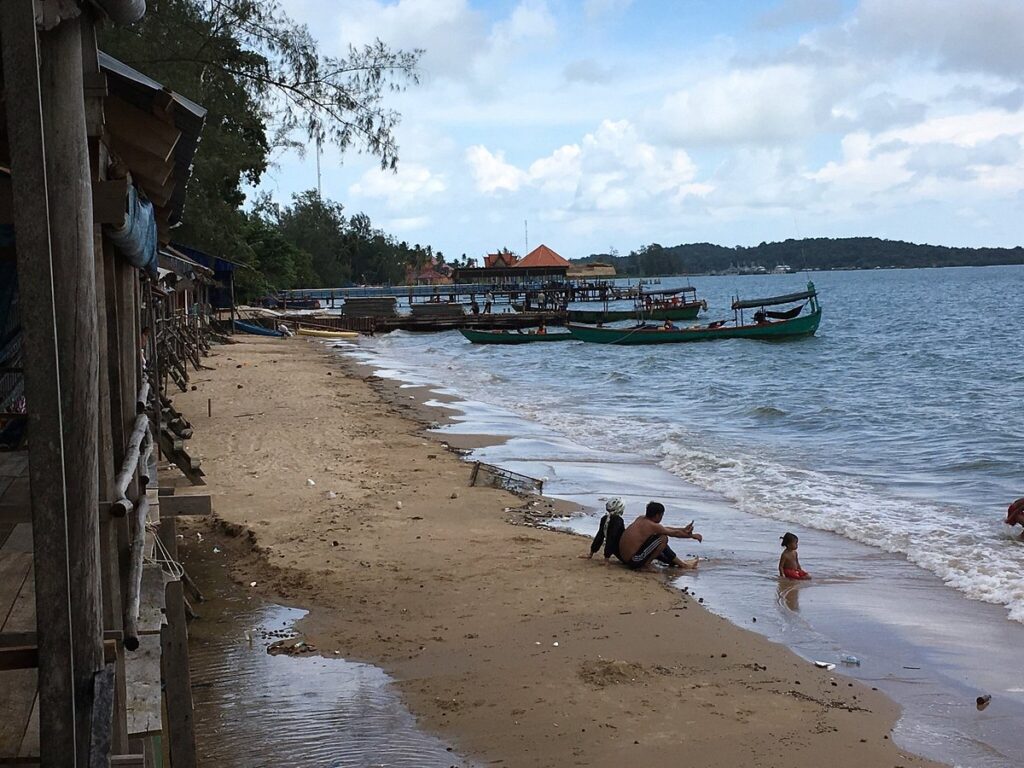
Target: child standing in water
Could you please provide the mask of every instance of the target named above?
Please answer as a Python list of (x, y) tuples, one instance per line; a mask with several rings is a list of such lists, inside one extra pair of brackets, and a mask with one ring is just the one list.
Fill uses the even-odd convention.
[(803, 570), (800, 565), (797, 553), (798, 545), (798, 536), (787, 531), (781, 539), (784, 550), (780, 558), (779, 565), (779, 577), (796, 580), (807, 580), (811, 578), (810, 574)]

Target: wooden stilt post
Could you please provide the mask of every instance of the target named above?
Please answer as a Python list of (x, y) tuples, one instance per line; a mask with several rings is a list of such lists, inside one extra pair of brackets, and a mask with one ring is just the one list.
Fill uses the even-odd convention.
[(88, 737), (90, 732), (94, 674), (104, 668), (102, 641), (102, 595), (99, 564), (98, 423), (98, 362), (92, 192), (85, 119), (82, 44), (82, 17), (63, 21), (52, 30), (39, 33), (40, 74), (49, 199), (54, 296), (61, 388), (70, 581), (71, 591), (77, 753), (83, 765), (88, 759)]
[[(107, 257), (102, 230), (96, 226), (94, 233), (94, 257), (96, 281), (99, 390), (98, 427), (99, 490), (102, 500), (114, 501), (115, 456), (120, 459), (114, 440), (115, 416), (111, 409), (120, 406), (119, 390), (120, 382), (117, 370), (116, 294), (107, 276)], [(101, 140), (103, 127), (103, 98), (106, 92), (105, 77), (99, 67), (94, 23), (89, 18), (83, 22), (83, 75), (87, 85), (86, 106), (92, 175), (93, 181), (107, 180), (107, 150)], [(100, 554), (103, 603), (103, 625), (105, 630), (119, 630), (122, 625), (122, 599), (119, 569), (118, 520), (108, 514), (100, 517)], [(119, 654), (112, 671), (111, 689), (113, 700), (111, 745), (116, 753), (127, 751), (126, 689), (123, 653)]]
[(25, 376), (31, 438), (29, 449), (31, 500), (33, 518), (37, 632), (39, 655), (40, 756), (42, 766), (75, 765), (77, 755), (74, 664), (72, 635), (61, 386), (54, 294), (46, 158), (42, 111), (42, 88), (39, 69), (39, 48), (32, 0), (8, 0), (0, 4), (0, 16), (6, 108), (12, 167), (12, 184), (22, 328), (24, 336)]
[[(161, 658), (166, 708), (168, 720), (170, 763), (175, 768), (193, 768), (197, 765), (192, 695), (188, 655), (187, 623), (182, 581), (169, 581), (165, 589), (165, 610), (168, 622), (161, 630)], [(177, 559), (176, 517), (169, 516), (161, 518), (159, 535), (171, 558)]]
[(236, 318), (236, 308), (234, 278), (234, 269), (230, 273), (230, 294), (231, 310), (230, 314), (231, 318), (230, 329), (229, 333), (233, 335), (235, 331), (234, 322)]

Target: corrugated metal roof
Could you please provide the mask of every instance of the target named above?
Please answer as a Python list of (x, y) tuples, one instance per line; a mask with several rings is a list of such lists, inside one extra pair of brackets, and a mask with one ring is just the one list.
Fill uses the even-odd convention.
[(180, 222), (185, 202), (187, 182), (191, 174), (192, 162), (198, 147), (201, 132), (206, 118), (207, 110), (189, 99), (172, 91), (153, 79), (105, 53), (99, 52), (100, 67), (108, 76), (108, 91), (136, 107), (150, 114), (163, 110), (166, 101), (160, 101), (159, 110), (154, 110), (154, 103), (157, 97), (169, 98), (174, 125), (182, 135), (173, 149), (173, 174), (175, 185), (167, 206), (169, 210), (168, 223), (172, 226)]

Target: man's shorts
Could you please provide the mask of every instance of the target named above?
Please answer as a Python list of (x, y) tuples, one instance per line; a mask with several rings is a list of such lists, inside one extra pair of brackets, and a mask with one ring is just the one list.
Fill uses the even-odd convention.
[(653, 554), (662, 543), (663, 535), (659, 534), (654, 534), (647, 539), (641, 547), (626, 564), (631, 569), (637, 569), (645, 565), (651, 559)]

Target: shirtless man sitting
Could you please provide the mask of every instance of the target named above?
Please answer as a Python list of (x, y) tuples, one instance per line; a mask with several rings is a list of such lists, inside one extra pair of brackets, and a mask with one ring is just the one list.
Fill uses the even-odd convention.
[(665, 510), (664, 504), (652, 501), (647, 504), (645, 515), (634, 520), (624, 531), (619, 543), (620, 558), (630, 569), (637, 570), (647, 566), (656, 559), (668, 565), (683, 568), (693, 568), (694, 564), (681, 561), (668, 545), (668, 538), (689, 538), (701, 542), (703, 537), (698, 533), (693, 532), (693, 522), (682, 528), (674, 528), (661, 525)]

